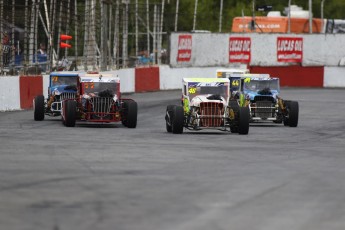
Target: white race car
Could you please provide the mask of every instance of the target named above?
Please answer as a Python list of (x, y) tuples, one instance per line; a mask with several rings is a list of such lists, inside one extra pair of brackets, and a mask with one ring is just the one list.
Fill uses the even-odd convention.
[(184, 128), (191, 130), (214, 129), (225, 131), (230, 131), (234, 133), (244, 134), (248, 134), (249, 128), (249, 107), (240, 107), (237, 100), (230, 100), (229, 90), (230, 82), (228, 78), (183, 78), (182, 99), (182, 106), (174, 105), (168, 105), (165, 118), (166, 122), (166, 128), (168, 132), (177, 133), (182, 133)]

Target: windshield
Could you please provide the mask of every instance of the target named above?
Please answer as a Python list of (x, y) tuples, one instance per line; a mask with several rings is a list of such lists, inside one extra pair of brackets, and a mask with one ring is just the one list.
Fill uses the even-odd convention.
[(108, 83), (102, 82), (87, 82), (83, 83), (83, 90), (85, 94), (92, 93), (98, 94), (98, 93), (102, 92), (107, 91), (113, 95), (114, 95), (118, 92), (117, 91), (118, 84), (113, 82), (106, 82)]
[(52, 87), (56, 86), (65, 85), (76, 85), (77, 83), (77, 76), (72, 76), (74, 77), (68, 76), (51, 76), (51, 85)]
[(255, 80), (245, 81), (243, 87), (244, 90), (246, 91), (250, 91), (257, 92), (266, 89), (274, 90), (279, 91), (279, 83), (278, 79), (262, 79), (260, 80)]
[(228, 84), (220, 83), (216, 83), (219, 85), (209, 86), (204, 86), (199, 84), (201, 83), (189, 83), (188, 91), (189, 93), (190, 100), (196, 96), (201, 95), (219, 95), (226, 99), (228, 98), (228, 93), (229, 87), (228, 89)]

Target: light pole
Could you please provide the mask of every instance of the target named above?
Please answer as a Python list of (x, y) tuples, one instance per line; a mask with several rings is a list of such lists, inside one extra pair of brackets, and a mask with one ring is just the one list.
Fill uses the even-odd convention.
[(222, 30), (222, 19), (223, 5), (223, 0), (220, 0), (220, 6), (219, 21), (219, 32), (223, 31)]
[(291, 33), (291, 0), (289, 0), (289, 4), (288, 7), (289, 5), (288, 14), (288, 34)]
[(323, 29), (324, 23), (323, 25), (324, 19), (324, 11), (323, 13), (324, 9), (324, 0), (322, 0), (321, 3), (321, 24), (320, 33), (322, 29), (323, 31)]
[(196, 25), (196, 20), (197, 10), (198, 0), (195, 0), (195, 5), (194, 14), (193, 27), (193, 31), (195, 31)]
[(312, 13), (312, 0), (309, 0), (309, 33), (312, 33), (312, 16), (313, 18)]
[(255, 30), (255, 0), (253, 0), (252, 3), (252, 9), (253, 13), (252, 20), (252, 30), (256, 31)]

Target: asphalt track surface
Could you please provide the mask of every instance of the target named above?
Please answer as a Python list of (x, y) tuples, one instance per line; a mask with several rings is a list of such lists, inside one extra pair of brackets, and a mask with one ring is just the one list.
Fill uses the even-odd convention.
[(282, 89), (282, 98), (299, 101), (300, 109), (299, 127), (292, 128), (271, 124), (251, 125), (248, 136), (221, 132), (186, 132), (180, 135), (166, 133), (164, 118), (166, 105), (179, 103), (180, 91), (170, 91), (127, 95), (137, 101), (139, 106), (138, 126), (135, 130), (126, 128), (121, 125), (94, 125), (78, 124), (73, 128), (64, 127), (59, 118), (48, 118), (40, 122), (33, 121), (33, 111), (0, 112), (0, 229), (9, 230), (166, 230), (335, 230), (345, 230), (345, 89), (288, 89)]

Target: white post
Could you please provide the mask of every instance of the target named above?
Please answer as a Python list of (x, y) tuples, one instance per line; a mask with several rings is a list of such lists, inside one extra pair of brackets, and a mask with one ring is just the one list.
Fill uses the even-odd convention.
[(149, 24), (150, 26), (149, 19), (149, 0), (146, 0), (146, 13), (147, 29), (147, 48), (148, 56), (150, 56), (150, 28)]
[(176, 3), (176, 7), (175, 22), (175, 27), (174, 31), (176, 32), (177, 30), (178, 18), (179, 4), (179, 0), (177, 0)]
[(138, 0), (136, 0), (135, 3), (135, 44), (136, 56), (137, 58), (139, 53), (138, 46)]
[(312, 12), (312, 0), (309, 0), (309, 33), (312, 33), (312, 17), (313, 19)]
[(195, 7), (194, 12), (193, 27), (193, 32), (195, 30), (196, 26), (196, 22), (197, 10), (198, 0), (195, 0)]
[(324, 31), (323, 29), (324, 23), (324, 0), (322, 0), (321, 3), (321, 26), (320, 30), (321, 34), (323, 30)]
[(220, 6), (219, 21), (219, 32), (223, 31), (222, 30), (222, 18), (223, 4), (223, 0), (220, 0)]
[(291, 33), (291, 0), (289, 0), (289, 3), (288, 8), (289, 6), (288, 15), (288, 34)]

